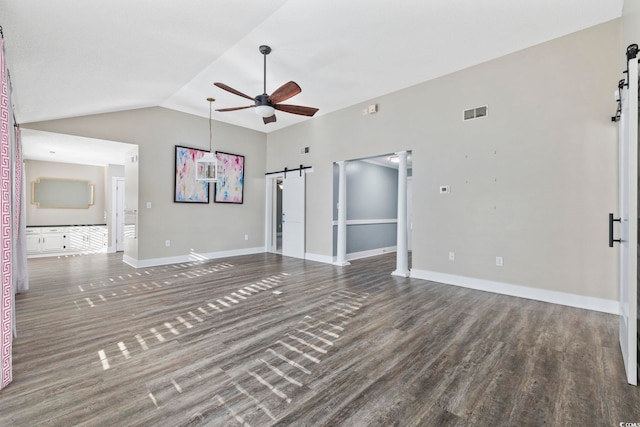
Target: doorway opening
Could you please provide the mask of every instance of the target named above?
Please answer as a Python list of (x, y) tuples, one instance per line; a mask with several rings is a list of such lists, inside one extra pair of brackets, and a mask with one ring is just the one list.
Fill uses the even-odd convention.
[[(412, 207), (413, 203), (412, 168), (410, 152), (405, 152), (406, 160), (406, 168), (401, 175), (399, 168), (398, 154), (392, 153), (366, 158), (354, 159), (334, 164), (333, 187), (333, 252), (334, 262), (338, 265), (345, 265), (348, 261), (393, 252), (399, 255), (398, 248), (403, 246), (410, 268), (412, 244)], [(344, 182), (345, 230), (344, 254), (339, 254), (339, 209), (341, 164), (343, 163)], [(399, 227), (406, 227), (405, 243), (401, 243)], [(405, 212), (402, 219), (398, 217), (399, 212)], [(400, 197), (402, 191), (406, 191), (406, 197)], [(399, 201), (403, 203), (404, 208), (400, 209)], [(405, 179), (400, 186), (400, 179)]]
[(301, 259), (305, 259), (305, 238), (306, 228), (305, 224), (306, 214), (306, 170), (297, 170), (271, 174), (266, 176), (266, 203), (265, 246), (267, 251)]
[[(99, 173), (101, 178), (94, 181), (96, 194), (101, 195), (91, 209), (69, 211), (69, 215), (64, 218), (64, 222), (60, 222), (58, 210), (47, 210), (40, 213), (37, 221), (31, 216), (27, 216), (27, 225), (34, 223), (50, 223), (63, 225), (88, 224), (106, 226), (106, 237), (101, 239), (101, 246), (106, 246), (106, 252), (120, 252), (125, 251), (127, 235), (123, 235), (125, 215), (124, 207), (133, 212), (137, 212), (138, 186), (137, 164), (138, 160), (138, 148), (136, 144), (28, 129), (22, 131), (22, 139), (24, 158), (32, 162), (25, 163), (26, 173), (36, 176), (48, 176), (47, 169), (55, 169), (58, 177), (68, 179), (84, 179), (88, 170), (98, 168), (103, 170)], [(66, 168), (59, 167), (60, 163), (72, 165)], [(124, 185), (126, 180), (126, 196)], [(136, 246), (138, 241), (132, 240)]]

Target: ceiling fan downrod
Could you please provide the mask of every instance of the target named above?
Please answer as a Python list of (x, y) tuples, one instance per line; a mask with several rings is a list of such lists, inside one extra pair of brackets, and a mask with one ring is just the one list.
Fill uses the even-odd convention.
[(259, 45), (259, 50), (263, 55), (264, 60), (263, 73), (263, 94), (265, 95), (267, 94), (266, 89), (266, 56), (271, 52), (271, 48), (269, 46), (265, 45), (261, 45), (260, 47)]

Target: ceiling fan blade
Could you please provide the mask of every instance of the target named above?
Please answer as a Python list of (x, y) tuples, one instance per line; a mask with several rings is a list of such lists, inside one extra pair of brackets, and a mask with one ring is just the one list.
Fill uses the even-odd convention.
[(267, 124), (272, 122), (276, 122), (276, 118), (275, 113), (274, 115), (267, 117), (263, 117), (264, 124)]
[(274, 91), (269, 97), (269, 102), (275, 104), (286, 100), (298, 94), (302, 91), (299, 85), (292, 81), (287, 82)]
[(256, 106), (254, 105), (249, 105), (251, 106), (235, 107), (219, 109), (217, 109), (214, 111), (221, 112), (233, 111), (250, 108), (254, 108)]
[(277, 110), (283, 111), (289, 113), (306, 116), (312, 116), (319, 110), (316, 108), (294, 105), (282, 104), (276, 104), (272, 106)]
[(254, 98), (249, 96), (230, 87), (222, 83), (215, 82), (214, 85), (222, 89), (234, 94), (245, 98), (250, 100), (254, 100)]

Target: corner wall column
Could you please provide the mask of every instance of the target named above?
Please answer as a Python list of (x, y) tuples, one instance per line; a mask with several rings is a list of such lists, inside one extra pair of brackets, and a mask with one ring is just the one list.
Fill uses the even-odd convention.
[(347, 212), (346, 176), (346, 161), (338, 161), (339, 171), (338, 202), (337, 246), (337, 258), (335, 264), (341, 266), (350, 264), (346, 259), (346, 250), (347, 232), (346, 228)]
[(408, 266), (408, 246), (407, 223), (407, 161), (408, 151), (397, 152), (399, 160), (398, 175), (398, 188), (397, 229), (397, 241), (396, 264), (396, 270), (392, 272), (392, 275), (404, 277), (409, 277), (410, 274)]

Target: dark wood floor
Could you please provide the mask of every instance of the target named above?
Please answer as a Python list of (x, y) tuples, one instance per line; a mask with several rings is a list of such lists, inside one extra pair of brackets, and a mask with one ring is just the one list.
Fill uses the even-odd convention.
[(503, 426), (618, 426), (622, 422), (640, 422), (640, 390), (626, 384), (617, 338), (617, 320), (615, 316), (389, 275), (394, 266), (394, 254), (357, 261), (346, 267), (337, 267), (270, 254), (263, 254), (143, 269), (129, 268), (118, 255), (92, 255), (29, 260), (31, 291), (17, 298), (18, 337), (14, 343), (14, 382), (0, 393), (0, 426), (271, 426)]

